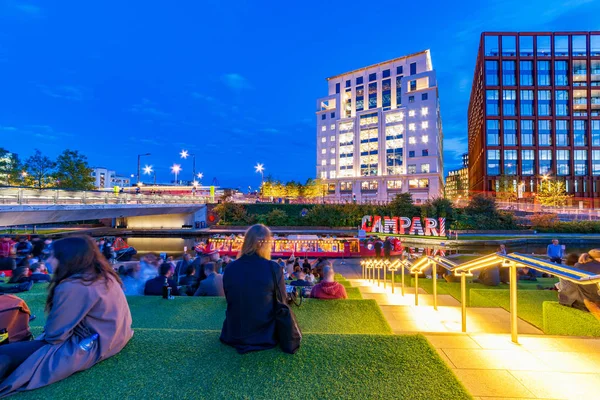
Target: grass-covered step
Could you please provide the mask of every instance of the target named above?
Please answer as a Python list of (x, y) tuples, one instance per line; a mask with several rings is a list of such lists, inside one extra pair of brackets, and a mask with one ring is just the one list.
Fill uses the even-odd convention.
[(15, 396), (14, 400), (29, 399), (87, 399), (100, 398), (104, 400), (141, 398), (152, 399), (384, 399), (400, 398), (421, 399), (467, 399), (471, 398), (423, 336), (365, 335), (336, 335), (308, 334), (304, 336), (302, 346), (295, 355), (284, 354), (278, 349), (240, 355), (233, 349), (220, 343), (217, 332), (138, 329), (129, 345), (119, 354), (87, 370), (48, 387)]
[[(461, 300), (461, 288), (459, 282), (448, 282), (442, 279), (438, 279), (437, 287), (438, 291), (438, 294), (446, 294), (450, 295), (459, 301)], [(543, 287), (551, 287), (559, 280), (555, 278), (538, 278), (538, 281), (519, 281), (518, 286), (519, 291), (522, 290), (537, 290), (537, 286), (539, 285)], [(493, 290), (509, 290), (510, 285), (501, 283), (497, 286), (487, 286), (480, 283), (472, 282), (472, 278), (468, 278), (467, 285), (467, 304), (470, 304), (470, 293), (472, 289)], [(432, 294), (433, 292), (433, 279), (420, 278), (418, 283), (420, 288), (424, 289), (427, 293)], [(404, 281), (414, 288), (414, 276)]]
[[(160, 297), (129, 296), (127, 299), (131, 310), (134, 328), (141, 328), (221, 330), (225, 315), (226, 303), (224, 298), (212, 297), (177, 297), (173, 300), (165, 300)], [(384, 334), (391, 333), (388, 323), (374, 300), (327, 300), (305, 299), (300, 307), (292, 306), (303, 332), (329, 333), (368, 334)], [(27, 303), (33, 314), (37, 315), (37, 319), (32, 322), (31, 326), (43, 326), (45, 319), (44, 308), (46, 297), (42, 294), (25, 293), (22, 297)]]
[(346, 286), (345, 289), (348, 296), (348, 299), (352, 299), (356, 300), (363, 299), (362, 295), (358, 287)]
[[(517, 313), (518, 317), (543, 330), (543, 303), (547, 301), (557, 301), (557, 291), (541, 290), (517, 290)], [(472, 307), (501, 307), (510, 312), (510, 294), (509, 290), (480, 289), (470, 289), (470, 301), (469, 305)]]
[(600, 337), (600, 322), (590, 313), (573, 308), (561, 305), (555, 301), (547, 301), (543, 303), (543, 330), (546, 334), (557, 335), (582, 336), (587, 336)]

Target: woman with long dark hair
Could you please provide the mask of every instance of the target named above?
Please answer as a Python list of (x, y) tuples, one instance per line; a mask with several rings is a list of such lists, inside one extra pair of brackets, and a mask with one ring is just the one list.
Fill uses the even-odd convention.
[(43, 334), (34, 341), (11, 343), (0, 347), (0, 398), (16, 392), (35, 389), (61, 380), (75, 373), (89, 368), (101, 361), (118, 353), (126, 345), (133, 335), (131, 314), (121, 286), (121, 280), (108, 263), (90, 237), (70, 237), (54, 242), (52, 252), (48, 260), (55, 272), (49, 286), (46, 307), (47, 318)]
[(225, 270), (223, 277), (223, 284), (227, 303), (226, 318), (224, 322), (220, 339), (224, 343), (234, 347), (241, 354), (252, 351), (267, 349), (275, 347), (277, 343), (276, 337), (275, 304), (275, 290), (280, 290), (281, 299), (286, 299), (286, 292), (282, 268), (275, 262), (271, 260), (271, 252), (272, 238), (270, 230), (264, 225), (259, 224), (251, 227), (246, 231), (243, 245), (237, 259), (229, 264)]

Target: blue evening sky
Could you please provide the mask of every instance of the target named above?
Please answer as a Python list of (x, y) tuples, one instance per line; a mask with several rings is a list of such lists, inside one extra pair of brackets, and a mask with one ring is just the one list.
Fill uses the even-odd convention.
[(480, 32), (485, 31), (527, 31), (600, 30), (600, 1), (589, 0), (383, 1), (242, 1), (72, 1), (0, 0), (0, 145), (26, 159), (36, 147), (53, 157), (66, 148), (76, 149), (87, 155), (91, 165), (109, 167), (124, 175), (136, 172), (137, 154), (149, 152), (153, 155), (142, 160), (157, 169), (159, 182), (171, 179), (170, 167), (174, 162), (182, 164), (182, 177), (192, 176), (192, 159), (180, 160), (178, 153), (184, 148), (197, 155), (197, 172), (204, 172), (204, 185), (216, 178), (222, 187), (256, 187), (261, 180), (252, 167), (258, 162), (265, 163), (266, 173), (283, 180), (304, 180), (315, 175), (316, 155), (315, 98), (327, 95), (326, 77), (429, 48), (438, 77), (443, 124), (446, 171), (460, 165), (460, 154), (467, 151), (467, 108)]

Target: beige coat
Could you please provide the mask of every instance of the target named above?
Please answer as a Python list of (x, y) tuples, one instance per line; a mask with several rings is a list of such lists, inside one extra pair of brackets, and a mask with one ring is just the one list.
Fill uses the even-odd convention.
[[(86, 370), (99, 362), (116, 354), (123, 349), (133, 335), (131, 327), (132, 321), (130, 310), (122, 289), (115, 281), (110, 280), (106, 286), (104, 279), (88, 285), (77, 279), (70, 279), (59, 284), (55, 290), (53, 306), (48, 316), (43, 335), (39, 338), (49, 343), (36, 351), (7, 378), (0, 385), (0, 399), (16, 391), (32, 390), (61, 380), (79, 371)], [(79, 348), (79, 341), (96, 333), (100, 336), (89, 352)]]

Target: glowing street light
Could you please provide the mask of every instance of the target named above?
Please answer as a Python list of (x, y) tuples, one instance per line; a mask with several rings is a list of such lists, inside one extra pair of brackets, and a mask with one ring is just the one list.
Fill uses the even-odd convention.
[(182, 169), (180, 165), (178, 164), (174, 164), (171, 168), (171, 172), (175, 174), (175, 180), (176, 186), (178, 183), (178, 175), (179, 173)]
[(23, 178), (27, 177), (28, 175), (29, 174), (25, 171), (24, 170), (21, 174)]
[(258, 164), (254, 167), (256, 172), (261, 174), (261, 187), (264, 183), (264, 169), (265, 169), (263, 164), (259, 163), (256, 163)]
[(151, 166), (146, 165), (143, 170), (145, 171), (143, 173), (147, 175), (151, 175), (153, 172), (154, 176), (154, 185), (156, 185), (156, 172), (157, 171), (153, 170), (153, 166), (149, 165)]
[(193, 159), (193, 161), (192, 176), (194, 180), (196, 176), (196, 156), (195, 154), (191, 154), (186, 150), (182, 150), (180, 153), (180, 157), (183, 159), (187, 159), (190, 155)]
[(203, 173), (199, 173), (196, 175), (198, 179), (202, 179), (203, 177)]

